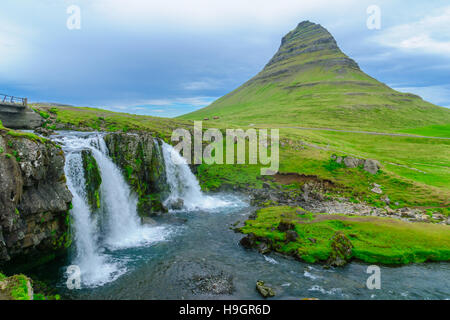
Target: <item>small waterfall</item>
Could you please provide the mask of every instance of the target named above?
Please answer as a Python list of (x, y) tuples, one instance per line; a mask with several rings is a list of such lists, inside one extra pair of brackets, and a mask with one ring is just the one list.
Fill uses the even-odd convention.
[(191, 171), (184, 157), (183, 157), (171, 146), (163, 141), (162, 148), (166, 172), (166, 179), (170, 189), (170, 195), (164, 202), (166, 206), (171, 206), (171, 204), (178, 203), (182, 200), (183, 208), (188, 210), (203, 209), (207, 210), (230, 205), (229, 201), (216, 197), (204, 195), (201, 190), (200, 186), (195, 176)]
[[(137, 201), (123, 177), (121, 172), (108, 156), (108, 150), (101, 134), (71, 133), (73, 132), (54, 137), (55, 141), (61, 144), (66, 155), (65, 171), (67, 179), (67, 185), (73, 196), (71, 213), (74, 221), (74, 230), (76, 253), (72, 263), (80, 267), (82, 282), (84, 286), (92, 287), (99, 286), (114, 280), (127, 271), (125, 262), (112, 257), (105, 249), (114, 250), (146, 245), (165, 239), (168, 233), (163, 226), (142, 226), (136, 211), (136, 205)], [(92, 213), (87, 202), (83, 164), (82, 163), (81, 151), (89, 149), (96, 160), (100, 170), (102, 181), (100, 192), (101, 196), (101, 204), (99, 212)]]

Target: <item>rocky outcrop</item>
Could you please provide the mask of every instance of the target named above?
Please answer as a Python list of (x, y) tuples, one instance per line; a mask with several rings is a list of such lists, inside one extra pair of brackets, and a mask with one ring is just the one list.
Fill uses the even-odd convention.
[(345, 265), (351, 259), (352, 255), (352, 250), (353, 246), (351, 242), (345, 235), (345, 234), (338, 230), (331, 239), (331, 253), (326, 265), (339, 267)]
[(260, 294), (262, 297), (266, 298), (275, 296), (275, 291), (270, 287), (266, 285), (265, 286), (265, 282), (261, 280), (258, 280), (256, 283), (256, 289)]
[(33, 295), (34, 297), (31, 279), (23, 275), (16, 275), (9, 277), (3, 276), (0, 272), (0, 300), (33, 300)]
[(102, 181), (101, 175), (97, 163), (90, 150), (83, 150), (81, 153), (83, 163), (84, 173), (86, 184), (86, 194), (88, 203), (92, 210), (94, 211), (100, 208), (100, 188)]
[(37, 264), (53, 257), (58, 253), (62, 252), (70, 245), (69, 224), (69, 212), (72, 196), (65, 183), (64, 166), (65, 158), (62, 150), (53, 143), (33, 135), (0, 130), (0, 264), (11, 263), (18, 263)]
[(164, 161), (158, 140), (154, 138), (148, 133), (131, 134), (123, 133), (113, 133), (105, 136), (104, 139), (108, 148), (110, 155), (113, 160), (122, 170), (125, 177), (133, 189), (138, 195), (138, 212), (142, 216), (155, 214), (166, 211), (161, 202), (166, 196), (169, 190), (166, 181)]
[(379, 170), (381, 167), (381, 165), (379, 161), (372, 159), (362, 159), (349, 156), (340, 157), (342, 156), (331, 155), (331, 159), (336, 161), (336, 163), (340, 164), (348, 168), (354, 168), (361, 167), (366, 171), (372, 174), (376, 174)]

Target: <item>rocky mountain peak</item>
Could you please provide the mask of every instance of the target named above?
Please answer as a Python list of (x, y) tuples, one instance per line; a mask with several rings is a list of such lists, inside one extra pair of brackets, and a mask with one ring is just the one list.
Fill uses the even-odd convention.
[(277, 64), (281, 64), (294, 62), (296, 64), (302, 64), (306, 62), (310, 62), (313, 58), (316, 60), (333, 59), (337, 59), (345, 64), (358, 69), (360, 69), (355, 62), (347, 57), (339, 48), (334, 38), (325, 28), (318, 24), (308, 21), (303, 21), (298, 24), (296, 28), (285, 35), (282, 39), (280, 47), (278, 51), (269, 62), (266, 66), (267, 69)]

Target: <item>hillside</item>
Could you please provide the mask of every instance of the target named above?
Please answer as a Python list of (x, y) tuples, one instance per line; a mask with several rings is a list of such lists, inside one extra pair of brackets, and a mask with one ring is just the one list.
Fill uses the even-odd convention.
[(319, 24), (303, 21), (293, 30), (283, 37), (280, 48), (260, 73), (230, 93), (217, 100), (209, 106), (181, 117), (182, 119), (199, 120), (219, 116), (221, 121), (246, 126), (250, 124), (267, 125), (294, 126), (369, 130), (389, 132), (450, 123), (450, 110), (430, 104), (415, 95), (396, 91), (366, 74), (360, 69), (357, 63), (342, 52), (331, 34)]

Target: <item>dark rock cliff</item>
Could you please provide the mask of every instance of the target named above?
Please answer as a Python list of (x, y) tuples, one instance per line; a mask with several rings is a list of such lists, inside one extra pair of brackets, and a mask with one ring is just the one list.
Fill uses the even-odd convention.
[(0, 266), (6, 262), (15, 263), (38, 264), (52, 258), (58, 253), (63, 252), (70, 245), (69, 224), (69, 212), (72, 196), (65, 183), (64, 167), (65, 159), (63, 152), (58, 146), (51, 142), (26, 134), (19, 134), (9, 131), (0, 130)]
[(113, 133), (105, 136), (105, 141), (112, 159), (122, 170), (125, 177), (134, 191), (138, 194), (138, 211), (141, 216), (150, 215), (166, 211), (162, 205), (162, 201), (166, 196), (168, 191), (168, 187), (166, 182), (165, 167), (160, 145), (158, 140), (154, 138), (148, 133), (131, 134), (123, 133)]

